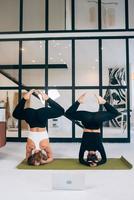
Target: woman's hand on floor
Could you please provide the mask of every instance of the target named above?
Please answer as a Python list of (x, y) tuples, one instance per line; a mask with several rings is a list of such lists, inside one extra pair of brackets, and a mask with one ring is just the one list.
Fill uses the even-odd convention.
[(92, 167), (96, 167), (97, 165), (97, 163), (92, 162), (88, 164), (90, 165), (88, 166)]

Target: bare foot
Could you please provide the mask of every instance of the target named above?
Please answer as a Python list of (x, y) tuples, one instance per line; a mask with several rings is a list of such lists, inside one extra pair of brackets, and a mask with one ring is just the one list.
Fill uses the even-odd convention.
[(35, 89), (33, 89), (31, 90), (25, 94), (23, 95), (25, 96), (23, 96), (25, 100), (29, 100), (33, 92), (35, 92)]
[(80, 104), (84, 103), (85, 97), (87, 93), (83, 93), (78, 99), (78, 101)]
[(98, 104), (105, 104), (106, 102), (106, 100), (102, 97), (98, 95), (95, 95), (96, 99), (97, 97)]
[(49, 98), (49, 96), (45, 93), (39, 90), (38, 89), (38, 94), (40, 94), (43, 100), (47, 101)]

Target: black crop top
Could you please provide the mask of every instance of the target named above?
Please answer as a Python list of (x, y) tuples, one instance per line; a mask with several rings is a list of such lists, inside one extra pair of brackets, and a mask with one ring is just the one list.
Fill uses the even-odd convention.
[(51, 99), (50, 98), (46, 101), (48, 102), (50, 107), (45, 107), (37, 109), (30, 108), (26, 108), (24, 109), (25, 104), (26, 100), (23, 98), (22, 98), (16, 107), (13, 112), (13, 117), (20, 120), (24, 120), (29, 124), (30, 128), (38, 127), (42, 128), (46, 127), (47, 119), (61, 117), (59, 116), (64, 115), (64, 109), (57, 103)]
[(73, 120), (77, 120), (82, 122), (83, 126), (83, 128), (92, 129), (99, 129), (101, 127), (102, 123), (102, 122), (107, 121), (113, 119), (119, 115), (121, 114), (112, 106), (108, 103), (103, 104), (106, 110), (106, 111), (91, 112), (85, 111), (77, 111), (78, 108), (80, 104), (77, 100), (65, 113), (65, 116), (70, 119)]

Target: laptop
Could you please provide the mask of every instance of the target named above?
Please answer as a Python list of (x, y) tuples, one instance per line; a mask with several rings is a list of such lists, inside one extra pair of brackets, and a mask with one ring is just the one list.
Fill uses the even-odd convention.
[(74, 173), (68, 173), (60, 174), (62, 173), (57, 173), (52, 175), (52, 189), (57, 190), (84, 190), (85, 188), (85, 178), (84, 174)]

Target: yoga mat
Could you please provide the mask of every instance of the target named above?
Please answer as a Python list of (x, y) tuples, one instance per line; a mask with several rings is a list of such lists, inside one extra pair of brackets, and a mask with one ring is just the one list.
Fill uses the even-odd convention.
[(78, 159), (54, 159), (54, 161), (48, 164), (37, 166), (31, 166), (27, 164), (25, 160), (22, 161), (17, 167), (17, 169), (30, 170), (125, 170), (130, 169), (132, 168), (132, 164), (127, 161), (122, 155), (120, 158), (108, 158), (107, 162), (105, 164), (95, 167), (90, 167), (83, 165), (79, 163)]

